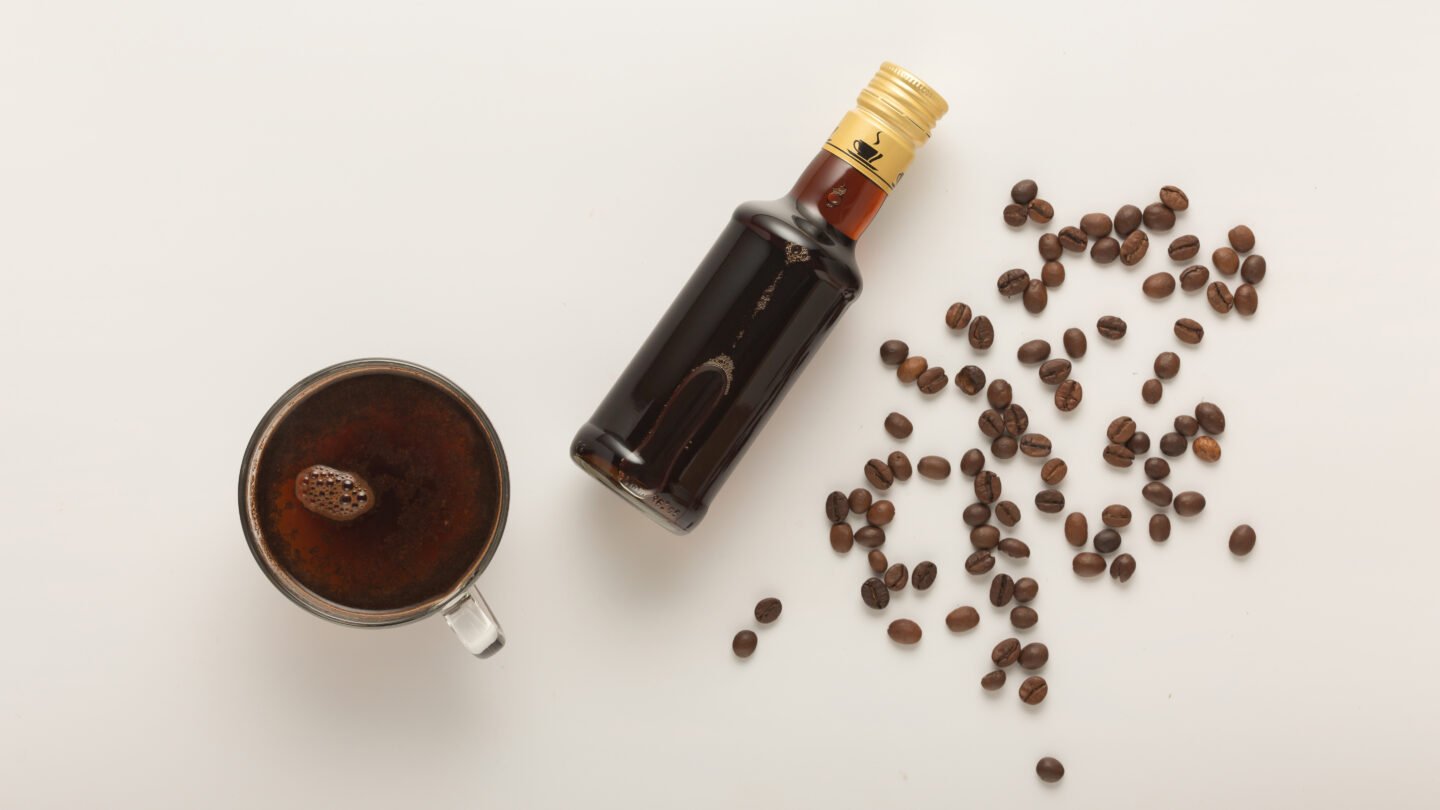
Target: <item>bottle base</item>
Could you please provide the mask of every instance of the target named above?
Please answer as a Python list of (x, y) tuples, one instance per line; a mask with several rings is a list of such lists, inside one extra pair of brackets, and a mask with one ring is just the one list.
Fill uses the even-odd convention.
[(614, 453), (603, 449), (604, 442), (592, 441), (589, 435), (609, 436), (588, 425), (572, 443), (570, 456), (576, 465), (656, 523), (676, 535), (685, 535), (697, 525), (702, 514), (688, 507), (678, 504), (666, 492), (646, 489), (631, 482), (613, 461)]

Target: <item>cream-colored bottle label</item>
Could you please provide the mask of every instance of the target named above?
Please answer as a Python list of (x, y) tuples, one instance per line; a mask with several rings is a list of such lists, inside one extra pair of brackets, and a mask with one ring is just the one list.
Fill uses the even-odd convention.
[(851, 110), (845, 116), (824, 145), (826, 151), (845, 161), (875, 182), (887, 193), (897, 185), (914, 156), (914, 151), (909, 142), (888, 129), (884, 123), (860, 110)]

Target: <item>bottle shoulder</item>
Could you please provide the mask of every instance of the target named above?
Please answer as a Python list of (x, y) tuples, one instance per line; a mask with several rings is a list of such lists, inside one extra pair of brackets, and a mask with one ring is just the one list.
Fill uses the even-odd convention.
[(794, 198), (788, 196), (770, 200), (747, 201), (737, 206), (731, 218), (737, 223), (771, 239), (776, 239), (802, 246), (817, 264), (824, 267), (836, 285), (850, 290), (857, 295), (861, 287), (860, 273), (855, 257), (854, 242), (823, 220), (806, 211)]

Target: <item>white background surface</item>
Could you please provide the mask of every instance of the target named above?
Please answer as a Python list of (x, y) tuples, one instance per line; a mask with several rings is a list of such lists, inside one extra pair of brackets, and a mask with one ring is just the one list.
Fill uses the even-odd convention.
[[(1434, 306), (1436, 11), (1426, 3), (1315, 4), (765, 3), (532, 6), (471, 3), (6, 3), (0, 7), (0, 550), (0, 807), (985, 807), (1435, 807), (1437, 662)], [(947, 95), (953, 107), (860, 248), (869, 284), (694, 534), (678, 540), (651, 525), (570, 466), (565, 447), (740, 200), (783, 194), (883, 58), (908, 66)], [(510, 530), (482, 584), (511, 641), (493, 661), (470, 661), (439, 620), (391, 631), (352, 631), (307, 616), (273, 590), (245, 550), (233, 500), (240, 456), (256, 420), (288, 385), (324, 364), (364, 355), (401, 356), (451, 375), (488, 409), (507, 446), (514, 481)], [(1171, 484), (1205, 491), (1211, 508), (1157, 546), (1138, 523), (1125, 537), (1140, 566), (1129, 585), (1075, 579), (1058, 521), (1029, 509), (1038, 466), (1020, 457), (999, 467), (1034, 558), (1006, 569), (1035, 576), (1051, 698), (1036, 711), (977, 685), (1007, 624), (963, 570), (965, 480), (899, 488), (891, 559), (940, 564), (936, 588), (900, 594), (882, 616), (861, 606), (864, 556), (829, 551), (821, 500), (894, 446), (879, 424), (895, 408), (918, 424), (906, 452), (957, 455), (976, 442), (978, 405), (953, 390), (923, 402), (875, 360), (876, 345), (895, 335), (951, 372), (973, 356), (941, 323), (949, 302), (964, 299), (997, 322), (998, 347), (978, 363), (1006, 378), (1072, 467), (1063, 491), (1078, 509), (1127, 502), (1144, 518), (1139, 468), (1121, 475), (1099, 462), (1105, 422), (1128, 412), (1157, 440), (1172, 417), (1204, 396), (1228, 410), (1220, 465), (1178, 461)], [(1007, 266), (1037, 267), (1034, 227), (1012, 234), (999, 221), (1011, 182), (1035, 176), (1062, 224), (1182, 185), (1194, 205), (1137, 271), (1076, 260), (1041, 319), (996, 296), (992, 281)], [(1237, 221), (1252, 224), (1271, 267), (1254, 320), (1215, 317), (1197, 295), (1150, 304), (1138, 292), (1144, 274), (1168, 267), (1167, 238), (1195, 232), (1208, 252)], [(1091, 354), (1075, 368), (1088, 394), (1076, 418), (1060, 420), (1013, 347), (1075, 324), (1092, 333)], [(1141, 405), (1137, 389), (1179, 315), (1195, 315), (1209, 330), (1158, 407)], [(758, 597), (776, 594), (786, 609), (747, 663), (728, 652)], [(982, 607), (982, 626), (965, 638), (946, 633), (941, 617), (961, 602)], [(927, 634), (917, 649), (896, 648), (883, 630), (897, 616), (918, 618)], [(1255, 524), (1260, 547), (1242, 562), (1224, 549), (1231, 526)], [(1132, 324), (1123, 344), (1100, 345), (1092, 323), (1112, 311)], [(1050, 753), (1068, 766), (1062, 785), (1041, 785), (1032, 764)]]

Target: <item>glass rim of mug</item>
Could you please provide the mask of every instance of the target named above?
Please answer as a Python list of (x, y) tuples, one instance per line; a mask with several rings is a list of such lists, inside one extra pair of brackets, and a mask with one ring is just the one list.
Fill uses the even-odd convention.
[[(293, 602), (315, 615), (345, 625), (367, 627), (390, 626), (412, 622), (439, 613), (460, 600), (488, 566), (498, 547), (506, 526), (509, 498), (509, 473), (504, 451), (493, 425), (483, 410), (462, 388), (441, 374), (418, 364), (391, 358), (361, 358), (334, 364), (306, 376), (281, 395), (261, 419), (251, 437), (243, 458), (239, 481), (239, 505), (241, 521), (247, 544), (258, 565), (277, 589)], [(417, 604), (390, 610), (368, 610), (349, 607), (324, 598), (297, 580), (276, 561), (260, 538), (263, 533), (260, 529), (255, 494), (259, 462), (271, 435), (294, 408), (320, 390), (340, 380), (377, 372), (401, 374), (436, 386), (462, 404), (482, 430), (495, 457), (501, 490), (494, 529), (483, 550), (474, 560), (465, 574), (445, 593)]]

